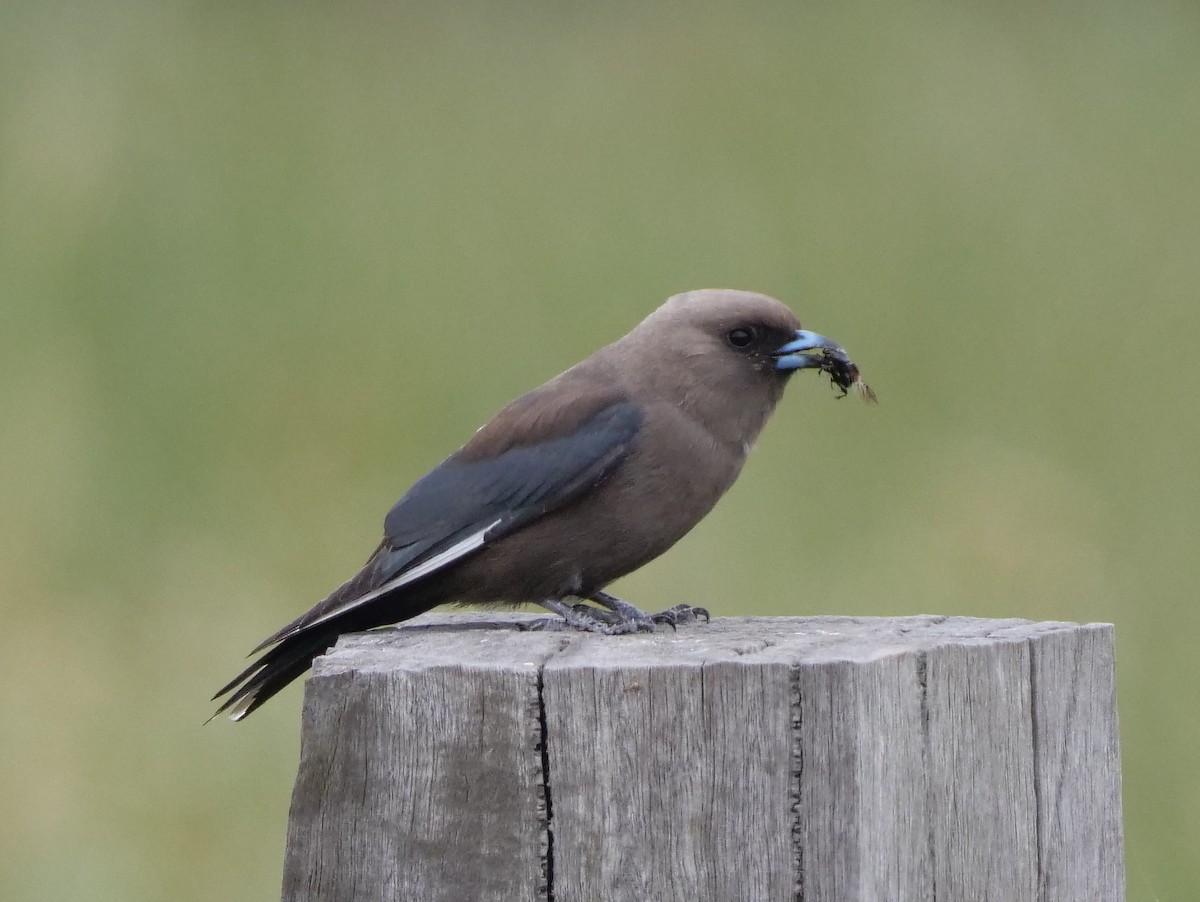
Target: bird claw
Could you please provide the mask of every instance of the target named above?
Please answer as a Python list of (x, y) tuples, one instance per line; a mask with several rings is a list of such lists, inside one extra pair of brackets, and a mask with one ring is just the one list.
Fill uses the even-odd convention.
[(668, 624), (675, 630), (678, 625), (702, 620), (707, 623), (711, 620), (710, 612), (705, 608), (686, 604), (679, 604), (670, 608), (652, 615), (651, 620), (657, 624)]

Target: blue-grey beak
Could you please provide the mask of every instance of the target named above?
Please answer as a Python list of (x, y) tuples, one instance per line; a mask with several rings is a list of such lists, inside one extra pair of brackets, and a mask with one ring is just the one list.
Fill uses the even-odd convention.
[(826, 356), (821, 353), (808, 353), (813, 352), (829, 351), (845, 357), (845, 350), (832, 340), (816, 333), (802, 329), (796, 331), (794, 339), (775, 351), (775, 370), (787, 372), (807, 368), (821, 368)]

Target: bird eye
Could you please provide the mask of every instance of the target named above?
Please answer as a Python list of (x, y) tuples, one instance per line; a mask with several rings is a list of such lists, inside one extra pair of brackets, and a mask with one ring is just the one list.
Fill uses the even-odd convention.
[(736, 328), (727, 333), (726, 339), (733, 347), (741, 349), (745, 348), (753, 342), (756, 336), (754, 330), (749, 328)]

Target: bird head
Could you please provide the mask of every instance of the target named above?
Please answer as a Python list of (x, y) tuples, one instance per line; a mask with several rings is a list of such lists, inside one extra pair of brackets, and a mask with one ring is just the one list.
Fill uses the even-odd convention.
[(791, 376), (800, 369), (815, 368), (826, 372), (844, 389), (857, 381), (857, 370), (836, 342), (803, 328), (793, 311), (775, 298), (752, 292), (728, 289), (707, 289), (673, 296), (619, 343), (626, 360), (636, 359), (639, 382), (656, 386), (658, 395), (693, 413), (715, 433), (753, 441), (774, 408)]

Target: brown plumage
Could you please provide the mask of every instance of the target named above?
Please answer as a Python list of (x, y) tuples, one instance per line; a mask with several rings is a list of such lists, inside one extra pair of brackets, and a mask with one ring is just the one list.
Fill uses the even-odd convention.
[[(412, 487), (385, 518), (384, 540), (359, 573), (306, 613), (263, 642), (257, 650), (273, 646), (215, 696), (230, 695), (220, 707), (239, 720), (308, 668), (341, 634), (399, 622), (443, 603), (539, 603), (563, 617), (561, 625), (607, 633), (629, 632), (708, 614), (682, 605), (652, 617), (602, 591), (607, 584), (662, 554), (703, 518), (734, 481), (793, 372), (812, 367), (836, 376), (853, 366), (837, 344), (801, 329), (795, 315), (779, 301), (747, 291), (705, 290), (674, 296), (622, 338), (505, 407), (461, 448)], [(570, 598), (595, 600), (601, 607), (566, 604)]]

